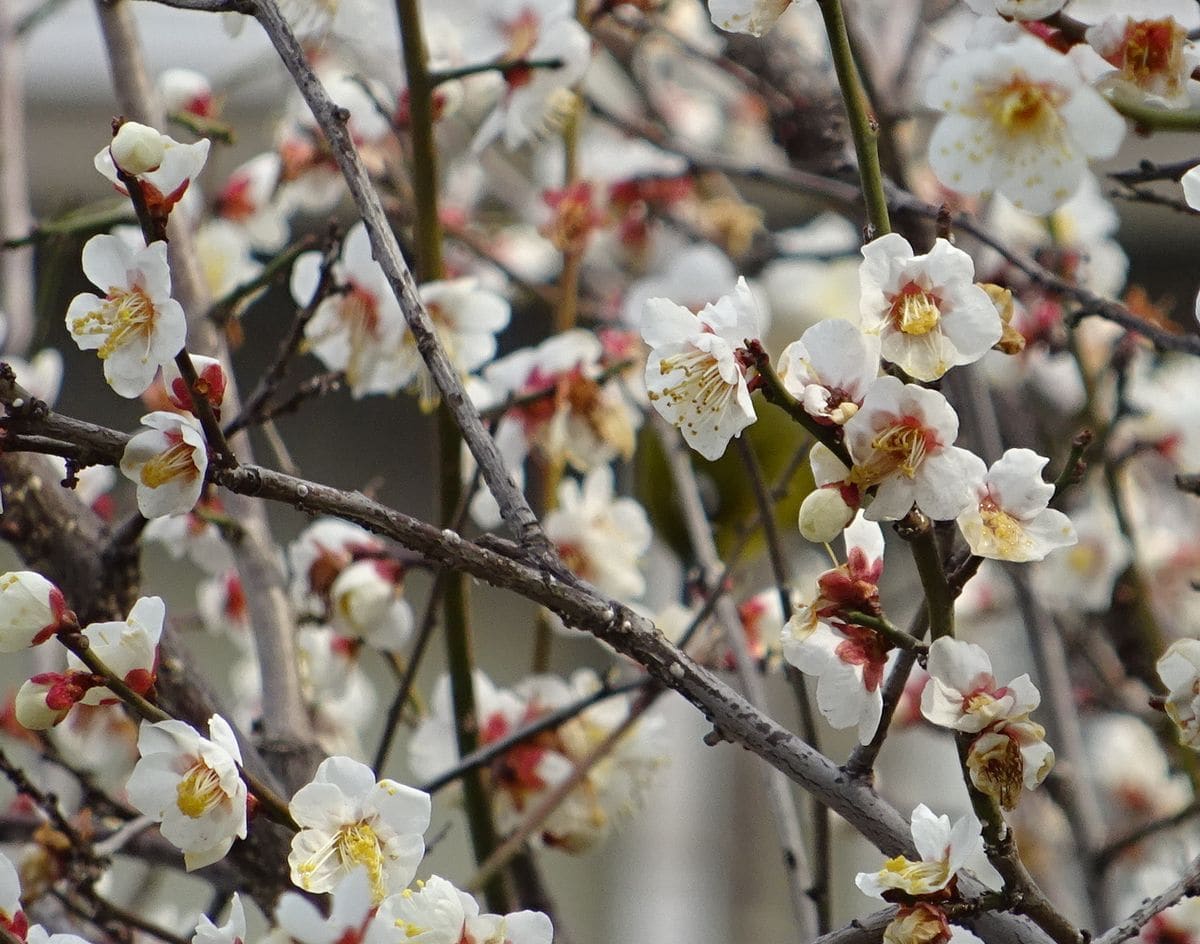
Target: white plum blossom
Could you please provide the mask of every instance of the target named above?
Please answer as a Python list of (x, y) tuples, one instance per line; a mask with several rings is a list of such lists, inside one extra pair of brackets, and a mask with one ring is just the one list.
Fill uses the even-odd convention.
[(1194, 46), (1189, 40), (1189, 31), (1200, 25), (1200, 17), (1196, 5), (1185, 0), (1155, 0), (1151, 3), (1130, 4), (1090, 26), (1085, 32), (1086, 50), (1090, 48), (1103, 61), (1099, 76), (1092, 76), (1089, 59), (1084, 59), (1082, 67), (1101, 91), (1136, 102), (1143, 101), (1169, 108), (1186, 108), (1191, 102), (1192, 72), (1200, 62)]
[(1070, 517), (1076, 533), (1076, 541), (1068, 550), (1050, 555), (1036, 566), (1034, 576), (1040, 602), (1053, 611), (1099, 612), (1108, 609), (1117, 580), (1129, 565), (1133, 555), (1129, 542), (1121, 532), (1113, 512), (1106, 499), (1094, 493), (1086, 505), (1072, 511)]
[(28, 920), (21, 907), (21, 889), (19, 876), (12, 862), (4, 854), (0, 853), (0, 926), (18, 938), (24, 940), (28, 925)]
[(652, 531), (644, 509), (632, 498), (615, 496), (612, 469), (608, 466), (600, 466), (588, 473), (582, 483), (570, 477), (564, 478), (557, 491), (558, 504), (544, 519), (545, 533), (571, 571), (604, 593), (620, 600), (630, 600), (641, 596), (645, 590), (645, 580), (638, 565), (651, 544)]
[(217, 196), (215, 210), (219, 217), (242, 227), (253, 248), (266, 252), (273, 252), (282, 248), (288, 238), (288, 227), (285, 213), (274, 198), (282, 172), (282, 160), (275, 152), (266, 152), (251, 159), (234, 170)]
[(142, 813), (159, 822), (162, 836), (182, 851), (188, 872), (224, 858), (235, 839), (247, 837), (247, 791), (238, 771), (242, 756), (233, 732), (226, 720), (215, 714), (209, 721), (210, 738), (204, 738), (185, 722), (171, 720), (155, 723), (142, 722), (138, 739), (140, 758), (125, 789), (130, 803)]
[(850, 322), (839, 320), (824, 320), (807, 329), (800, 338), (787, 346), (780, 356), (778, 372), (786, 389), (802, 403), (807, 413), (820, 422), (841, 425), (857, 412), (870, 385), (879, 375), (881, 338), (874, 334), (865, 334)]
[(1164, 705), (1167, 714), (1178, 728), (1181, 743), (1195, 750), (1200, 750), (1200, 639), (1178, 639), (1170, 646), (1158, 661), (1156, 667), (1159, 675), (1168, 690)]
[(698, 314), (664, 298), (652, 298), (645, 302), (641, 324), (641, 335), (652, 348), (646, 365), (645, 380), (649, 399), (661, 416), (680, 429), (687, 444), (706, 458), (714, 461), (724, 453), (729, 441), (757, 418), (743, 371), (735, 353), (760, 334), (760, 318), (757, 303), (744, 279), (739, 279), (735, 292), (705, 306)]
[(398, 930), (402, 941), (414, 944), (551, 944), (552, 928), (548, 917), (539, 912), (523, 911), (503, 916), (480, 914), (477, 901), (440, 876), (434, 875), (427, 880), (417, 883), (415, 888), (389, 897), (380, 907), (375, 921), (380, 925)]
[(1003, 879), (987, 859), (978, 821), (972, 814), (959, 818), (951, 825), (948, 815), (936, 816), (923, 803), (913, 810), (911, 821), (913, 841), (920, 859), (914, 862), (900, 855), (887, 861), (883, 869), (875, 873), (857, 873), (856, 884), (865, 895), (883, 899), (886, 891), (897, 890), (912, 896), (929, 895), (943, 890), (963, 871), (969, 872), (989, 889), (998, 890), (1003, 887)]
[(971, 363), (982, 357), (999, 340), (1003, 331), (999, 315), (987, 293), (974, 282), (974, 265), (969, 255), (939, 237), (929, 253), (917, 256), (904, 236), (890, 232), (862, 247), (860, 310), (864, 332), (880, 336), (882, 357), (902, 368), (909, 376), (921, 381), (934, 381), (952, 367)]
[[(348, 233), (343, 243), (340, 259), (333, 264), (332, 277), (344, 290), (321, 299), (312, 318), (304, 327), (307, 347), (329, 370), (345, 370), (352, 395), (357, 398), (376, 393), (395, 393), (412, 379), (413, 366), (408, 358), (401, 358), (401, 340), (407, 329), (403, 315), (382, 270), (374, 260), (365, 224), (357, 223)], [(319, 251), (301, 254), (293, 266), (290, 286), (297, 304), (307, 305), (312, 302), (320, 281), (322, 257)]]
[(96, 350), (104, 365), (105, 379), (117, 394), (130, 398), (139, 396), (150, 386), (160, 366), (173, 359), (184, 346), (187, 330), (182, 306), (170, 296), (171, 282), (165, 242), (156, 242), (143, 249), (131, 249), (117, 237), (103, 234), (92, 237), (83, 248), (82, 263), (85, 276), (105, 293), (103, 297), (83, 292), (72, 299), (66, 314), (66, 327), (81, 350)]
[(242, 944), (246, 941), (247, 929), (244, 907), (238, 893), (234, 892), (230, 901), (228, 920), (224, 925), (218, 926), (205, 915), (201, 915), (191, 940), (191, 944)]
[(287, 936), (300, 944), (360, 944), (369, 928), (375, 926), (371, 919), (375, 903), (372, 898), (371, 885), (366, 868), (358, 867), (350, 871), (332, 889), (332, 903), (327, 916), (308, 898), (293, 892), (286, 892), (280, 896), (275, 912), (275, 922)]
[[(192, 144), (182, 144), (150, 127), (132, 122), (124, 122), (111, 143), (95, 155), (94, 167), (120, 192), (127, 195), (126, 185), (118, 178), (118, 165), (128, 175), (136, 178), (146, 204), (152, 215), (164, 218), (174, 205), (182, 199), (192, 181), (205, 166), (210, 146), (209, 139), (202, 139)], [(130, 167), (119, 163), (130, 160)]]
[(944, 397), (936, 391), (885, 376), (873, 382), (859, 411), (844, 425), (846, 447), (854, 463), (849, 480), (863, 490), (877, 485), (875, 496), (865, 513), (870, 520), (892, 520), (904, 517), (915, 503), (933, 520), (953, 519), (971, 502), (976, 484), (983, 478), (986, 468), (982, 460), (967, 450), (952, 446), (958, 432), (958, 417)]
[(227, 518), (227, 513), (217, 496), (205, 495), (187, 514), (166, 516), (149, 520), (142, 533), (142, 540), (156, 542), (175, 560), (186, 558), (209, 575), (222, 575), (235, 566), (232, 551), (222, 535), (221, 528), (213, 519)]
[(745, 33), (758, 37), (763, 35), (773, 27), (778, 19), (788, 8), (794, 0), (708, 0), (709, 13), (714, 25), (725, 31)]
[(1042, 479), (1041, 472), (1049, 460), (1028, 449), (1009, 449), (991, 466), (976, 493), (976, 500), (958, 516), (957, 522), (972, 552), (982, 557), (1018, 562), (1041, 561), (1054, 549), (1073, 545), (1076, 540), (1074, 528), (1066, 515), (1047, 506), (1056, 488)]
[[(165, 605), (161, 597), (140, 597), (134, 604), (125, 620), (89, 624), (83, 631), (93, 653), (134, 691), (144, 695), (153, 686), (158, 643), (161, 637), (165, 615)], [(104, 685), (88, 688), (79, 703), (86, 705), (114, 704), (119, 700), (117, 695)], [(74, 653), (68, 653), (68, 669), (78, 672), (89, 671)]]
[(148, 428), (130, 438), (121, 459), (121, 472), (137, 485), (137, 504), (142, 515), (147, 518), (185, 514), (195, 506), (203, 489), (208, 460), (206, 441), (198, 422), (189, 416), (163, 411), (158, 411), (143, 416), (141, 422)]
[(1040, 702), (1040, 694), (1025, 674), (1000, 687), (993, 675), (990, 659), (981, 647), (950, 637), (936, 639), (930, 647), (927, 665), (930, 677), (921, 696), (921, 712), (931, 723), (973, 735), (966, 764), (975, 787), (998, 799), (1005, 810), (1014, 808), (1023, 788), (1033, 789), (1046, 777), (1054, 762), (1054, 752), (1044, 741), (1044, 729), (1028, 717)]
[(292, 881), (307, 892), (333, 891), (342, 880), (361, 867), (366, 870), (371, 898), (375, 904), (409, 884), (425, 851), (423, 835), (430, 823), (431, 803), (429, 795), (389, 779), (378, 781), (369, 767), (342, 755), (323, 760), (312, 781), (298, 790), (288, 806), (301, 830), (293, 838), (288, 860)]
[(168, 112), (184, 112), (200, 117), (212, 117), (214, 109), (214, 99), (212, 85), (206, 76), (195, 70), (183, 68), (169, 68), (159, 74), (155, 84), (164, 108)]
[(358, 525), (332, 518), (322, 518), (312, 524), (294, 541), (288, 546), (287, 557), (292, 577), (290, 591), (293, 599), (302, 610), (325, 618), (330, 603), (329, 596), (333, 584), (344, 569), (357, 560), (383, 558), (386, 548), (382, 541)]
[(927, 667), (930, 677), (922, 695), (921, 704), (922, 713), (932, 723), (962, 732), (977, 733), (998, 722), (1028, 715), (1040, 702), (1040, 694), (1026, 673), (1003, 686), (999, 685), (993, 675), (990, 658), (980, 646), (950, 637), (944, 637), (934, 641), (930, 648)]
[(1071, 60), (1030, 36), (1022, 36), (1014, 42), (967, 50), (946, 58), (926, 86), (925, 103), (930, 107), (945, 113), (935, 128), (929, 146), (929, 161), (940, 182), (952, 189), (969, 195), (996, 189), (1019, 208), (1044, 214), (1065, 202), (1079, 188), (1089, 160), (1113, 157), (1125, 133), (1125, 121), (1081, 76)]
[(14, 653), (46, 641), (65, 625), (65, 620), (74, 620), (74, 615), (68, 608), (62, 591), (54, 584), (38, 573), (29, 570), (4, 573), (0, 578), (0, 653)]
[(947, 916), (936, 904), (922, 901), (912, 905), (901, 905), (896, 915), (883, 931), (883, 944), (982, 944), (981, 939), (966, 929), (949, 923)]
[(881, 684), (890, 646), (876, 631), (854, 624), (842, 616), (844, 610), (878, 614), (878, 584), (883, 568), (884, 540), (878, 525), (860, 515), (844, 532), (847, 554), (847, 562), (821, 575), (814, 598), (801, 600), (782, 631), (783, 658), (807, 675), (817, 676), (817, 706), (830, 725), (838, 729), (857, 725), (859, 742), (867, 745), (876, 732), (882, 711)]
[(366, 559), (349, 564), (339, 573), (329, 589), (330, 615), (333, 628), (344, 635), (385, 651), (397, 651), (408, 639), (412, 632), (413, 618), (411, 607), (403, 595), (403, 567), (393, 560), (383, 559)]

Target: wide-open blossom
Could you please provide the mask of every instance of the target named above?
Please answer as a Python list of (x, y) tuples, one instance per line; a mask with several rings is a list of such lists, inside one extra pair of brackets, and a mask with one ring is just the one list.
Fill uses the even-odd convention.
[(203, 489), (208, 460), (206, 441), (198, 422), (192, 417), (170, 412), (158, 411), (143, 416), (141, 422), (148, 428), (130, 438), (121, 459), (121, 472), (137, 485), (137, 502), (139, 511), (146, 518), (184, 514), (194, 507)]
[(857, 725), (859, 742), (868, 744), (877, 730), (882, 710), (881, 686), (890, 646), (875, 630), (855, 624), (848, 614), (855, 612), (879, 616), (878, 584), (883, 568), (884, 540), (878, 525), (860, 515), (844, 532), (847, 562), (820, 575), (814, 598), (800, 602), (782, 631), (783, 658), (806, 674), (818, 677), (817, 706), (825, 718), (835, 729)]
[(147, 207), (153, 216), (165, 218), (186, 192), (191, 182), (202, 170), (207, 159), (210, 143), (206, 138), (190, 144), (182, 144), (150, 127), (133, 122), (124, 122), (109, 145), (97, 153), (93, 162), (96, 169), (111, 182), (119, 192), (128, 195), (126, 185), (119, 179), (118, 168), (135, 178)]
[(863, 331), (880, 336), (882, 357), (898, 365), (915, 380), (932, 381), (942, 376), (949, 368), (977, 361), (1001, 338), (1002, 330), (1000, 318), (988, 294), (974, 282), (974, 265), (969, 255), (939, 237), (929, 253), (917, 256), (904, 236), (889, 232), (862, 247), (860, 310)]
[(791, 6), (792, 0), (708, 0), (709, 13), (714, 25), (725, 31), (745, 33), (755, 36), (762, 36), (772, 28), (777, 20)]
[(650, 298), (645, 304), (640, 327), (643, 338), (652, 348), (647, 362), (645, 376), (648, 398), (661, 416), (680, 429), (687, 444), (706, 458), (714, 461), (724, 453), (729, 441), (757, 418), (743, 371), (735, 353), (760, 334), (760, 318), (757, 303), (744, 279), (739, 279), (735, 292), (705, 306), (698, 314), (663, 298)]
[(183, 852), (186, 868), (190, 871), (223, 859), (235, 839), (247, 836), (246, 802), (247, 790), (239, 775), (241, 753), (229, 723), (216, 714), (209, 721), (210, 738), (204, 738), (185, 722), (171, 720), (155, 723), (142, 722), (137, 745), (141, 756), (125, 788), (130, 803), (141, 812), (159, 822), (162, 836)]
[[(333, 279), (343, 290), (321, 300), (312, 318), (304, 327), (307, 347), (328, 369), (345, 371), (352, 395), (357, 398), (376, 393), (394, 393), (411, 381), (415, 365), (402, 353), (401, 340), (407, 329), (404, 317), (382, 270), (374, 260), (365, 225), (360, 222), (350, 229), (343, 244), (340, 258), (333, 266)], [(320, 281), (322, 257), (318, 251), (300, 255), (293, 266), (290, 285), (297, 304), (306, 305), (312, 302)]]
[(948, 815), (936, 816), (922, 803), (914, 809), (911, 819), (912, 838), (920, 859), (914, 862), (901, 855), (888, 860), (881, 871), (874, 873), (857, 873), (856, 884), (864, 894), (886, 900), (887, 892), (896, 891), (912, 897), (928, 895), (944, 890), (963, 871), (969, 872), (989, 889), (998, 890), (1003, 886), (1003, 879), (988, 860), (984, 848), (978, 820), (972, 815), (962, 816), (951, 825)]
[(652, 533), (644, 508), (633, 498), (615, 496), (612, 468), (606, 465), (592, 469), (581, 483), (568, 476), (559, 485), (557, 506), (545, 516), (544, 531), (572, 572), (604, 593), (621, 600), (630, 600), (641, 596), (645, 590), (645, 580), (638, 565), (650, 546)]
[(376, 904), (411, 881), (425, 850), (423, 835), (430, 823), (431, 803), (429, 795), (389, 779), (377, 781), (370, 767), (342, 755), (323, 760), (312, 781), (296, 792), (288, 808), (301, 829), (293, 838), (288, 861), (293, 882), (308, 892), (330, 892), (356, 869), (366, 868), (371, 896)]
[(4, 573), (0, 578), (0, 653), (13, 653), (44, 642), (56, 633), (64, 624), (64, 620), (73, 619), (74, 615), (67, 607), (64, 595), (58, 587), (36, 572), (28, 571)]
[(1089, 159), (1113, 157), (1124, 135), (1125, 121), (1080, 75), (1071, 60), (1032, 37), (1022, 36), (1014, 42), (968, 50), (946, 58), (930, 81), (925, 94), (926, 105), (945, 113), (935, 128), (929, 145), (929, 161), (940, 182), (967, 195), (996, 189), (1018, 207), (1036, 213), (1046, 213), (1067, 200), (1078, 189)]
[(1049, 460), (1028, 449), (1009, 449), (993, 464), (976, 490), (976, 500), (957, 517), (958, 525), (972, 552), (982, 557), (1019, 562), (1043, 560), (1052, 550), (1074, 544), (1076, 540), (1075, 529), (1066, 515), (1047, 506), (1055, 491), (1054, 485), (1044, 481), (1040, 473)]
[(540, 912), (525, 911), (504, 915), (481, 914), (477, 900), (440, 876), (434, 875), (401, 893), (389, 897), (380, 907), (372, 931), (377, 934), (381, 928), (394, 929), (385, 933), (399, 933), (399, 941), (414, 944), (551, 944), (552, 928), (548, 917)]
[(1166, 712), (1178, 728), (1181, 742), (1194, 749), (1200, 750), (1200, 639), (1180, 639), (1173, 642), (1156, 664), (1157, 671), (1168, 691), (1164, 706)]
[(1040, 702), (1040, 694), (1026, 673), (1001, 687), (993, 675), (990, 658), (982, 647), (954, 638), (944, 637), (934, 641), (930, 647), (927, 665), (930, 678), (922, 696), (922, 712), (929, 721), (937, 725), (968, 733), (978, 732), (999, 721), (1027, 716)]
[(845, 424), (845, 444), (854, 463), (849, 480), (863, 490), (877, 485), (876, 493), (865, 514), (873, 521), (904, 518), (915, 502), (929, 517), (940, 521), (954, 518), (970, 503), (977, 482), (982, 479), (986, 469), (982, 460), (967, 450), (952, 446), (958, 432), (958, 417), (944, 397), (936, 391), (885, 376), (874, 381), (857, 413)]
[(104, 377), (116, 393), (129, 398), (140, 396), (150, 385), (160, 366), (173, 359), (184, 345), (187, 331), (185, 315), (179, 303), (170, 297), (171, 280), (165, 243), (160, 241), (138, 251), (127, 246), (118, 237), (102, 234), (90, 238), (82, 251), (82, 268), (88, 279), (105, 293), (103, 297), (90, 293), (76, 294), (68, 308), (65, 321), (69, 332), (81, 350), (95, 350), (104, 363)]
[[(154, 684), (158, 642), (161, 637), (165, 615), (165, 605), (161, 597), (139, 597), (124, 620), (89, 624), (83, 631), (92, 651), (101, 661), (138, 694), (146, 694)], [(90, 688), (79, 702), (86, 705), (114, 704), (119, 700), (117, 695), (103, 685)], [(89, 671), (74, 653), (68, 653), (68, 669), (80, 672)]]
[(850, 322), (841, 320), (824, 320), (807, 329), (800, 338), (787, 346), (780, 356), (778, 371), (785, 388), (802, 403), (807, 413), (819, 422), (841, 425), (857, 412), (870, 385), (878, 377), (880, 364), (880, 338), (874, 333), (865, 334)]

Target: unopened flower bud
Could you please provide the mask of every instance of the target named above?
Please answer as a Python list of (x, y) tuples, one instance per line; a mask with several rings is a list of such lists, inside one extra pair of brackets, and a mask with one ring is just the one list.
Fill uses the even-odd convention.
[(855, 509), (851, 508), (837, 488), (818, 488), (808, 494), (802, 503), (799, 513), (799, 531), (806, 540), (816, 543), (830, 543), (841, 533), (854, 517)]
[(22, 684), (15, 697), (14, 708), (16, 719), (22, 726), (31, 731), (48, 730), (61, 722), (86, 691), (86, 686), (74, 682), (78, 673), (45, 673), (34, 676)]
[(135, 122), (128, 121), (120, 126), (110, 145), (109, 151), (116, 166), (127, 174), (134, 176), (156, 170), (161, 165), (165, 155), (165, 145), (162, 134), (154, 128)]
[(0, 577), (0, 653), (12, 653), (42, 643), (58, 631), (65, 619), (72, 618), (60, 589), (36, 572), (8, 572)]

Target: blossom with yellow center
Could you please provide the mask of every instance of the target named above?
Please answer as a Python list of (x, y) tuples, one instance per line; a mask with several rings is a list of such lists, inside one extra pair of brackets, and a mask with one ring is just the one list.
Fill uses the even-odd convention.
[(215, 714), (209, 721), (210, 738), (204, 738), (184, 722), (172, 720), (151, 724), (142, 722), (137, 744), (141, 757), (129, 779), (126, 790), (131, 806), (159, 821), (162, 836), (182, 851), (188, 871), (219, 860), (227, 853), (235, 838), (247, 836), (246, 803), (248, 794), (237, 769), (242, 757), (232, 730), (226, 721)]
[(934, 641), (930, 648), (927, 665), (931, 677), (922, 694), (921, 709), (924, 716), (933, 724), (968, 733), (980, 732), (1003, 721), (1023, 719), (1040, 704), (1040, 694), (1026, 673), (1002, 686), (995, 680), (989, 656), (982, 647), (953, 638), (945, 637)]
[(1081, 75), (1073, 61), (1027, 34), (1016, 40), (988, 48), (973, 48), (945, 59), (927, 85), (925, 104), (945, 113), (934, 130), (929, 147), (929, 162), (938, 179), (952, 190), (972, 194), (996, 189), (1021, 209), (1044, 215), (1066, 201), (1080, 187), (1089, 160), (1114, 156), (1125, 133), (1125, 121)]
[(170, 297), (170, 278), (165, 243), (157, 242), (136, 251), (115, 236), (97, 235), (85, 244), (82, 255), (83, 270), (88, 279), (106, 292), (103, 298), (89, 292), (74, 296), (66, 315), (67, 329), (81, 350), (96, 350), (103, 363), (106, 381), (120, 396), (137, 397), (149, 387), (161, 365), (169, 363), (182, 348), (186, 337), (186, 321), (181, 305)]
[(990, 468), (976, 490), (976, 500), (958, 515), (958, 525), (973, 553), (983, 557), (1018, 562), (1041, 561), (1054, 549), (1074, 545), (1077, 540), (1076, 532), (1069, 518), (1063, 513), (1047, 507), (1056, 489), (1041, 478), (1041, 471), (1049, 460), (1027, 449), (1010, 449)]
[(120, 465), (122, 473), (136, 484), (138, 508), (144, 517), (151, 518), (190, 512), (198, 500), (203, 489), (208, 460), (206, 441), (197, 421), (192, 417), (160, 410), (142, 417), (142, 422), (146, 429), (132, 437), (127, 444)]
[(1100, 77), (1099, 88), (1119, 97), (1140, 102), (1148, 99), (1154, 104), (1171, 108), (1187, 108), (1191, 99), (1192, 73), (1198, 62), (1195, 49), (1188, 37), (1189, 31), (1200, 25), (1200, 17), (1194, 4), (1183, 2), (1160, 8), (1160, 14), (1153, 18), (1139, 19), (1125, 13), (1108, 17), (1087, 29), (1085, 36), (1087, 43), (1114, 71)]
[(387, 779), (377, 782), (371, 768), (347, 757), (334, 756), (321, 763), (312, 781), (295, 793), (288, 808), (301, 829), (293, 838), (288, 860), (292, 881), (307, 892), (329, 892), (355, 870), (365, 869), (373, 902), (377, 904), (388, 895), (405, 887), (412, 878), (425, 849), (422, 836), (429, 823), (431, 808), (429, 795)]
[(913, 841), (920, 859), (912, 861), (902, 855), (887, 861), (882, 869), (874, 873), (859, 873), (856, 878), (858, 888), (871, 897), (884, 898), (890, 892), (901, 892), (909, 896), (926, 896), (940, 892), (952, 883), (961, 872), (968, 871), (987, 887), (998, 890), (1004, 882), (985, 854), (978, 820), (972, 815), (963, 816), (952, 824), (946, 815), (936, 816), (922, 803), (912, 812), (911, 825)]
[(844, 424), (845, 443), (853, 463), (847, 481), (863, 490), (875, 487), (874, 498), (865, 510), (868, 520), (896, 520), (907, 514), (915, 502), (929, 517), (942, 521), (956, 517), (968, 504), (986, 469), (981, 460), (968, 451), (952, 446), (958, 430), (958, 416), (939, 392), (912, 384), (905, 384), (890, 375), (873, 381), (859, 410)]
[(1003, 329), (1000, 317), (985, 290), (974, 282), (974, 265), (970, 256), (939, 237), (928, 254), (915, 255), (909, 242), (894, 232), (872, 241), (862, 248), (863, 262), (860, 268), (860, 309), (863, 331), (880, 337), (882, 357), (902, 368), (909, 376), (922, 381), (936, 380), (952, 367), (977, 361), (1001, 339)]

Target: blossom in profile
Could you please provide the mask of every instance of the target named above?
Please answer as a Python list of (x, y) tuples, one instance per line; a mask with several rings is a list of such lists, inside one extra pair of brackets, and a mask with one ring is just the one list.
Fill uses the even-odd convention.
[(845, 320), (827, 319), (808, 328), (799, 339), (788, 345), (780, 356), (778, 372), (786, 389), (802, 403), (806, 412), (820, 423), (842, 425), (857, 412), (870, 385), (879, 375), (881, 345), (879, 336), (871, 333), (864, 334), (858, 327)]
[(87, 241), (82, 252), (83, 271), (89, 280), (106, 294), (102, 297), (92, 293), (77, 294), (68, 307), (65, 325), (81, 350), (95, 350), (104, 363), (104, 377), (117, 394), (131, 398), (139, 396), (150, 386), (159, 368), (173, 359), (184, 346), (187, 331), (185, 315), (179, 303), (171, 298), (171, 280), (165, 242), (156, 242), (143, 249), (132, 249), (116, 236), (100, 234)]
[(961, 817), (951, 825), (948, 815), (936, 816), (922, 803), (914, 809), (911, 819), (912, 838), (920, 859), (913, 861), (899, 855), (887, 861), (882, 869), (875, 873), (857, 873), (856, 884), (865, 895), (886, 900), (887, 892), (896, 891), (915, 897), (934, 894), (950, 886), (961, 872), (969, 872), (989, 889), (998, 890), (1003, 887), (1003, 880), (986, 856), (978, 820), (972, 815)]
[(371, 900), (378, 905), (388, 894), (402, 890), (412, 879), (425, 850), (423, 834), (431, 821), (430, 795), (388, 779), (378, 781), (369, 767), (346, 756), (332, 756), (321, 763), (312, 781), (299, 789), (290, 801), (289, 811), (301, 829), (293, 838), (288, 860), (292, 881), (307, 892), (330, 892), (359, 868), (366, 870)]
[(68, 608), (62, 591), (54, 584), (38, 573), (29, 570), (4, 573), (0, 578), (0, 653), (13, 653), (43, 643), (51, 637), (69, 620), (74, 620), (74, 615)]
[(1193, 71), (1200, 62), (1194, 46), (1189, 39), (1189, 31), (1200, 25), (1200, 10), (1187, 0), (1158, 0), (1153, 3), (1134, 4), (1089, 26), (1085, 33), (1086, 44), (1111, 68), (1096, 78), (1098, 88), (1127, 100), (1144, 101), (1168, 108), (1187, 108), (1191, 100)]
[(651, 348), (645, 371), (646, 392), (654, 408), (670, 423), (680, 429), (687, 444), (706, 458), (714, 461), (724, 453), (729, 441), (757, 418), (742, 367), (735, 353), (760, 335), (760, 315), (757, 303), (745, 280), (739, 279), (735, 292), (707, 305), (697, 314), (663, 297), (646, 300), (640, 325), (643, 338)]
[[(84, 628), (83, 633), (88, 640), (91, 651), (135, 692), (145, 695), (154, 685), (158, 643), (161, 637), (165, 615), (165, 604), (159, 596), (138, 598), (125, 620), (93, 623)], [(80, 700), (81, 704), (90, 705), (115, 704), (120, 698), (104, 685), (89, 688)], [(89, 671), (74, 653), (68, 653), (68, 669), (81, 673)]]
[(1073, 545), (1077, 540), (1074, 527), (1064, 513), (1047, 507), (1056, 488), (1042, 479), (1041, 472), (1049, 460), (1028, 449), (1009, 449), (991, 466), (983, 480), (976, 488), (976, 499), (956, 519), (972, 553), (983, 557), (1017, 562), (1040, 561), (1057, 548)]
[(151, 215), (164, 219), (185, 194), (191, 182), (205, 166), (211, 142), (205, 138), (191, 144), (182, 144), (150, 127), (126, 120), (117, 131), (110, 145), (96, 154), (93, 163), (97, 170), (112, 183), (119, 192), (128, 195), (126, 184), (119, 179), (118, 170), (135, 179)]
[(969, 255), (939, 237), (928, 254), (916, 255), (905, 237), (891, 232), (862, 247), (860, 307), (863, 331), (880, 336), (882, 357), (902, 368), (912, 378), (922, 381), (936, 380), (952, 367), (971, 363), (982, 357), (999, 340), (1003, 331), (999, 314), (986, 292), (974, 282), (974, 265)]
[(848, 480), (862, 490), (876, 487), (873, 501), (865, 509), (869, 520), (894, 520), (904, 517), (915, 503), (926, 515), (937, 520), (953, 519), (970, 504), (977, 483), (983, 478), (986, 468), (982, 460), (969, 451), (952, 445), (958, 433), (958, 416), (940, 392), (913, 384), (905, 384), (893, 376), (882, 376), (871, 385), (860, 409), (844, 426), (846, 446), (854, 464)]
[(1195, 750), (1200, 750), (1200, 639), (1179, 639), (1172, 644), (1158, 661), (1156, 667), (1159, 675), (1169, 692), (1164, 703), (1165, 711), (1178, 728), (1181, 743)]
[(125, 788), (130, 804), (140, 812), (159, 822), (162, 836), (184, 853), (185, 866), (190, 871), (223, 859), (235, 839), (247, 837), (247, 791), (237, 769), (241, 762), (240, 750), (230, 725), (217, 714), (209, 720), (210, 738), (204, 738), (189, 725), (177, 720), (141, 724), (138, 740), (140, 758)]
[(817, 705), (824, 718), (835, 728), (857, 727), (860, 744), (869, 744), (876, 731), (882, 714), (882, 681), (891, 645), (874, 630), (855, 623), (850, 612), (879, 615), (878, 584), (883, 568), (884, 540), (879, 526), (859, 515), (844, 532), (847, 554), (846, 562), (822, 574), (810, 599), (801, 599), (782, 632), (783, 658), (807, 675), (817, 676)]
[(332, 903), (326, 915), (308, 897), (292, 892), (286, 892), (279, 898), (275, 912), (275, 921), (280, 930), (299, 944), (359, 944), (364, 941), (369, 930), (378, 927), (382, 936), (370, 940), (391, 940), (391, 935), (372, 920), (373, 905), (371, 886), (366, 867), (357, 867), (348, 873), (332, 890)]
[(933, 132), (929, 147), (929, 162), (938, 179), (949, 188), (968, 195), (995, 190), (1029, 213), (1046, 214), (1069, 199), (1082, 183), (1088, 160), (1113, 157), (1125, 135), (1125, 121), (1106, 100), (1082, 78), (1072, 60), (1027, 35), (1014, 42), (966, 50), (944, 60), (926, 87), (925, 104), (944, 113)]
[(208, 460), (206, 441), (197, 421), (189, 416), (159, 410), (143, 416), (141, 421), (147, 428), (129, 439), (120, 463), (121, 472), (137, 485), (137, 502), (139, 511), (146, 518), (185, 514), (195, 506), (203, 489)]

